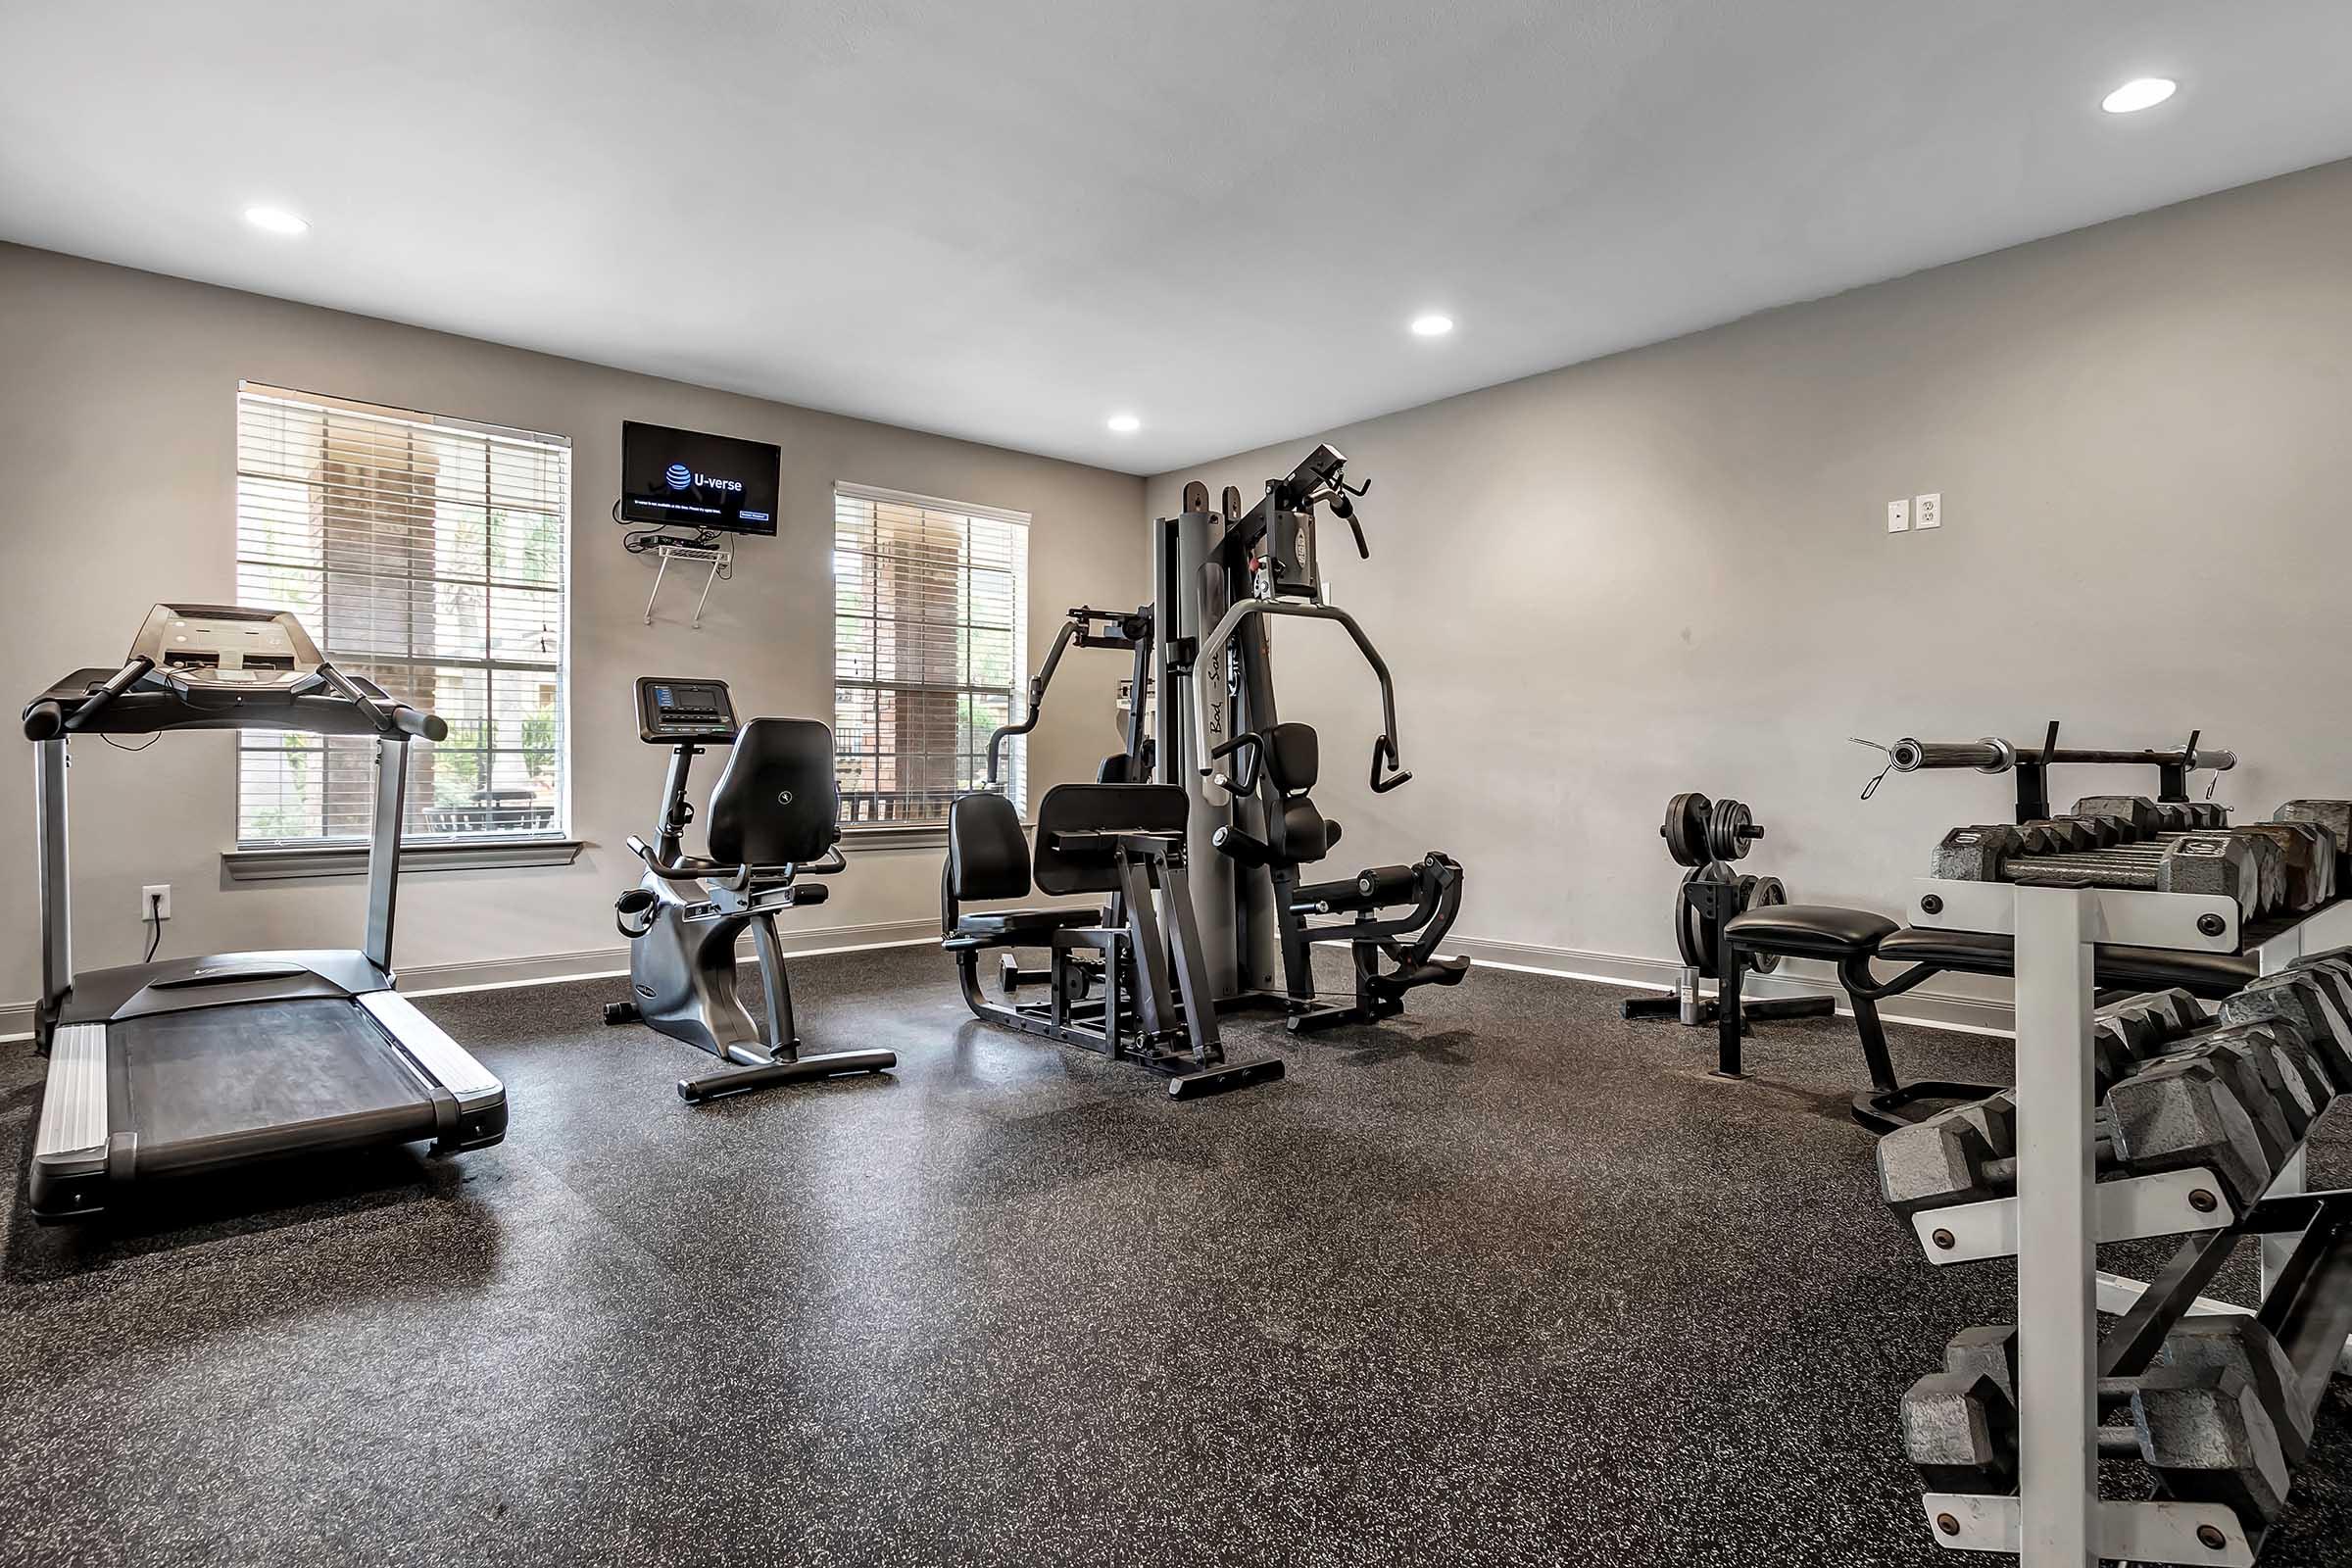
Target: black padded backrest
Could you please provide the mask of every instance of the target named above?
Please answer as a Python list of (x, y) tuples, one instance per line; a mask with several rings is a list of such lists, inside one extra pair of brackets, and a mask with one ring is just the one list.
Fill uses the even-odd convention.
[(1031, 891), (1028, 849), (1015, 808), (1006, 797), (992, 793), (973, 793), (956, 799), (950, 809), (948, 870), (951, 896), (958, 902), (1025, 898)]
[(1189, 816), (1189, 796), (1181, 786), (1170, 784), (1061, 784), (1048, 791), (1037, 812), (1036, 885), (1047, 894), (1106, 893), (1118, 888), (1115, 862), (1106, 856), (1063, 853), (1053, 848), (1056, 832), (1099, 830), (1125, 832), (1184, 832)]
[(1265, 729), (1262, 768), (1280, 801), (1267, 811), (1267, 844), (1279, 863), (1295, 865), (1318, 861), (1326, 855), (1336, 834), (1307, 795), (1319, 777), (1319, 745), (1316, 731), (1305, 723), (1284, 722)]
[(711, 793), (707, 819), (708, 858), (724, 865), (801, 863), (818, 861), (840, 839), (832, 730), (812, 719), (758, 717), (741, 726), (728, 761)]
[(1310, 725), (1298, 722), (1282, 722), (1268, 727), (1264, 732), (1264, 770), (1278, 792), (1286, 796), (1304, 793), (1315, 787), (1319, 774), (1319, 745), (1317, 733)]

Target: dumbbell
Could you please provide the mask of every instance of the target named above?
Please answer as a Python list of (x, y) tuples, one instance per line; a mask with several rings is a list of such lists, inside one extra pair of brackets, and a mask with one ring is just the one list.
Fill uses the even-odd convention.
[[(2133, 845), (2099, 851), (2053, 849), (2034, 858), (2034, 865), (2062, 877), (2091, 879), (2108, 867), (2127, 868), (2144, 873), (2158, 866), (2193, 834), (2180, 833)], [(2287, 838), (2303, 831), (2294, 825), (2263, 824), (2268, 833), (2245, 829), (2198, 830), (2198, 835), (2216, 830), (2245, 841), (2258, 872), (2256, 914), (2290, 906)], [(2025, 867), (2013, 868), (2012, 879), (2021, 877)]]
[(2284, 905), (2292, 910), (2314, 909), (2333, 897), (2335, 886), (2335, 845), (2323, 828), (2308, 822), (2242, 823), (2230, 830), (2233, 833), (2272, 840), (2281, 850)]
[(2280, 1159), (2275, 1128), (2257, 1124), (2257, 1118), (2268, 1106), (2267, 1089), (2247, 1104), (2235, 1080), (2242, 1075), (2219, 1061), (2191, 1054), (2170, 1059), (2160, 1058), (2113, 1086), (2103, 1102), (2113, 1162), (2132, 1174), (2146, 1175), (2198, 1167), (2210, 1169), (2225, 1189), (2233, 1206), (2242, 1213), (2272, 1186)]
[(2294, 1069), (2291, 1089), (2288, 1072), (2270, 1049), (2270, 1042), (2252, 1033), (2268, 1026), (2241, 1026), (2246, 1033), (2223, 1032), (2202, 1036), (2146, 1063), (2143, 1071), (2192, 1064), (2209, 1067), (2227, 1086), (2254, 1127), (2270, 1170), (2276, 1173), (2299, 1147), (2312, 1116), (2294, 1095), (2302, 1083), (2300, 1068)]
[(2132, 822), (2141, 837), (2200, 829), (2217, 829), (2228, 825), (2228, 808), (2217, 802), (2157, 802), (2145, 796), (2105, 795), (2082, 798), (2076, 803), (2075, 812), (2118, 816)]
[(2352, 883), (2352, 801), (2297, 800), (2282, 804), (2273, 815), (2273, 820), (2279, 822), (2306, 822), (2319, 826), (2330, 836), (2337, 848), (2337, 880), (2339, 884)]
[(2152, 838), (2163, 829), (2164, 815), (2149, 797), (2109, 795), (2081, 798), (2074, 806), (2074, 814), (2115, 818), (2129, 824), (2135, 840)]
[[(2101, 1426), (2096, 1439), (2101, 1457), (2137, 1459), (2147, 1466), (2171, 1496), (2224, 1503), (2244, 1520), (2267, 1523), (2278, 1516), (2290, 1485), (2292, 1457), (2308, 1450), (2309, 1429), (2293, 1420), (2292, 1368), (2271, 1336), (2250, 1318), (2236, 1319), (2243, 1327), (2208, 1327), (2214, 1320), (2189, 1318), (2195, 1330), (2175, 1329), (2154, 1365), (2140, 1377), (2100, 1379), (2096, 1397), (2102, 1414), (2129, 1409), (2132, 1426)], [(1906, 1452), (1934, 1490), (1974, 1494), (2013, 1492), (2017, 1477), (2017, 1336), (2014, 1327), (1992, 1326), (1964, 1331), (1946, 1348), (1943, 1370), (1918, 1380), (1902, 1398), (1901, 1417)]]
[(2098, 1007), (2093, 1014), (2094, 1066), (2100, 1094), (2136, 1069), (2142, 1060), (2161, 1052), (2210, 1020), (2211, 1014), (2202, 1002), (2182, 988), (2134, 995)]
[(2352, 967), (2341, 958), (2324, 955), (2296, 960), (2284, 970), (2257, 978), (2222, 1002), (2216, 1013), (2221, 1024), (2232, 1024), (2281, 1020), (2296, 1029), (2304, 1043), (2319, 1055), (2336, 1092), (2352, 1091)]
[(2295, 1141), (2299, 1143), (2333, 1102), (2335, 1092), (2324, 1059), (2294, 1024), (2278, 1018), (2259, 1022), (2241, 1022), (2191, 1035), (2155, 1060), (2175, 1054), (2215, 1054), (2246, 1056), (2269, 1087), (2272, 1098)]
[(2287, 972), (2309, 972), (2322, 982), (2325, 995), (2335, 1000), (2345, 1020), (2352, 1020), (2352, 947), (2342, 947), (2289, 960)]
[(1932, 874), (1940, 878), (1977, 881), (2016, 880), (2022, 876), (2078, 878), (2092, 885), (2224, 896), (2236, 902), (2242, 919), (2252, 919), (2263, 909), (2264, 882), (2255, 845), (2266, 841), (2237, 839), (2225, 832), (2187, 833), (2151, 852), (2139, 847), (2061, 857), (2033, 855), (2018, 828), (1994, 825), (1953, 829), (1937, 847)]
[[(2259, 1074), (2241, 1065), (2189, 1056), (2168, 1062), (2163, 1058), (2113, 1086), (2094, 1121), (2094, 1153), (2101, 1171), (2145, 1174), (2201, 1167), (2211, 1169), (2236, 1208), (2243, 1209), (2268, 1189), (2285, 1152), (2275, 1149), (2276, 1129), (2256, 1126), (2255, 1113), (2240, 1102), (2237, 1079), (2253, 1081)], [(1931, 1115), (1883, 1135), (1876, 1150), (1882, 1199), (1899, 1216), (1999, 1197), (2015, 1191), (2017, 1172), (2014, 1098), (2004, 1093)]]

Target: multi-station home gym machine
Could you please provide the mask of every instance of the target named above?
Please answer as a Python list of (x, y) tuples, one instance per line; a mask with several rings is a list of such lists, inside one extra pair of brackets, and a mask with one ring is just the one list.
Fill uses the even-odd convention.
[[(1435, 953), (1458, 911), (1463, 867), (1436, 850), (1413, 865), (1378, 865), (1338, 880), (1305, 883), (1301, 870), (1323, 859), (1342, 835), (1309, 797), (1319, 777), (1319, 740), (1312, 727), (1278, 716), (1271, 627), (1276, 618), (1333, 621), (1351, 638), (1378, 682), (1384, 721), (1371, 753), (1369, 788), (1382, 795), (1404, 784), (1392, 679), (1379, 651), (1350, 614), (1327, 602), (1317, 550), (1317, 508), (1348, 523), (1360, 557), (1371, 555), (1353, 504), (1369, 487), (1347, 484), (1344, 456), (1324, 444), (1244, 511), (1238, 489), (1227, 487), (1220, 512), (1210, 510), (1205, 485), (1188, 484), (1182, 514), (1154, 524), (1154, 604), (1173, 609), (1158, 618), (1155, 776), (1190, 791), (1195, 886), (1212, 986), (1222, 1005), (1263, 1001), (1284, 1006), (1292, 1031), (1386, 1019), (1401, 1013), (1405, 993), (1423, 985), (1459, 983), (1469, 960)], [(1322, 943), (1347, 943), (1354, 963), (1354, 990), (1346, 1005), (1317, 1000), (1311, 950)]]
[[(942, 877), (942, 946), (956, 956), (961, 993), (976, 1017), (1145, 1066), (1167, 1080), (1171, 1098), (1196, 1098), (1282, 1078), (1286, 1064), (1278, 1057), (1236, 1061), (1225, 1056), (1189, 884), (1188, 798), (1180, 788), (1149, 779), (1153, 749), (1145, 717), (1154, 616), (1151, 605), (1129, 612), (1071, 609), (1029, 690), (1026, 715), (991, 733), (985, 788), (956, 800), (949, 818), (949, 851)], [(1035, 730), (1054, 675), (1071, 644), (1130, 651), (1134, 657), (1121, 752), (1105, 759), (1093, 784), (1061, 784), (1047, 791), (1037, 808), (1034, 853), (1002, 784), (1004, 742)], [(965, 903), (1027, 898), (1034, 890), (1055, 895), (1100, 895), (1100, 906), (965, 910)], [(999, 953), (1001, 1001), (985, 995), (978, 970), (981, 953)], [(1016, 955), (1021, 949), (1048, 953), (1047, 967), (1023, 967)], [(1045, 986), (1043, 1000), (1021, 1001), (1023, 987)]]
[[(1304, 884), (1299, 871), (1324, 858), (1341, 835), (1308, 796), (1320, 772), (1316, 732), (1276, 715), (1269, 617), (1336, 620), (1350, 636), (1378, 679), (1385, 722), (1373, 749), (1371, 789), (1383, 794), (1403, 784), (1391, 677), (1383, 659), (1351, 615), (1325, 603), (1315, 545), (1316, 509), (1327, 504), (1369, 556), (1339, 453), (1321, 446), (1246, 514), (1232, 489), (1220, 514), (1209, 511), (1204, 486), (1188, 485), (1183, 514), (1154, 525), (1154, 600), (1130, 612), (1072, 608), (1028, 690), (1025, 715), (991, 734), (987, 787), (955, 803), (942, 886), (943, 945), (956, 954), (965, 999), (977, 1016), (1144, 1064), (1169, 1077), (1172, 1095), (1191, 1096), (1281, 1077), (1282, 1061), (1228, 1062), (1217, 1034), (1217, 1010), (1261, 1003), (1282, 1007), (1293, 1030), (1396, 1017), (1409, 989), (1460, 981), (1468, 961), (1435, 955), (1459, 906), (1461, 866), (1436, 851), (1414, 865), (1374, 866), (1347, 879)], [(1005, 740), (1035, 730), (1053, 677), (1072, 645), (1131, 654), (1120, 753), (1106, 759), (1094, 785), (1058, 785), (1039, 802), (1034, 858), (1000, 783)], [(1352, 1001), (1338, 1006), (1318, 1000), (1311, 963), (1314, 944), (1347, 942), (1355, 966)], [(965, 911), (965, 903), (1024, 898), (1032, 891), (1107, 894), (1104, 907)], [(1000, 951), (1001, 1003), (980, 988), (979, 954)], [(1048, 967), (1023, 967), (1013, 950), (1048, 951)], [(1022, 1004), (1019, 990), (1040, 984), (1047, 998)]]

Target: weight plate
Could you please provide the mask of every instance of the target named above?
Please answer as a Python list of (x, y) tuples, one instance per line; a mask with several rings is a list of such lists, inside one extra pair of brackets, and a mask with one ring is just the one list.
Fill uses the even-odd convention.
[(1676, 863), (1690, 867), (1700, 866), (1708, 858), (1704, 847), (1711, 804), (1704, 795), (1696, 792), (1683, 792), (1670, 800), (1661, 833)]
[(1685, 874), (1678, 888), (1675, 906), (1675, 927), (1678, 950), (1685, 965), (1697, 966), (1699, 959), (1693, 936), (1692, 911), (1684, 890), (1700, 875), (1700, 868), (1693, 867)]
[[(1698, 968), (1704, 976), (1713, 977), (1717, 975), (1713, 926), (1687, 898), (1678, 898), (1678, 946), (1687, 962)], [(1701, 880), (1728, 883), (1737, 881), (1737, 873), (1720, 861), (1709, 861), (1691, 871), (1684, 880), (1686, 884)]]
[[(1785, 886), (1779, 878), (1771, 876), (1756, 878), (1747, 906), (1748, 909), (1787, 905), (1788, 901)], [(1781, 955), (1749, 953), (1745, 960), (1752, 973), (1768, 974), (1777, 969), (1781, 962)]]
[(1728, 799), (1715, 803), (1709, 814), (1706, 832), (1706, 849), (1713, 858), (1725, 861), (1737, 860), (1746, 855), (1750, 840), (1740, 831), (1752, 825), (1752, 813), (1744, 803)]

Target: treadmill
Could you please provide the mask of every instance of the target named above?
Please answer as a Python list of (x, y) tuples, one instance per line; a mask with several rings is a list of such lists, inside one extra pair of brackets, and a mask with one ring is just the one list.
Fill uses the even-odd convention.
[[(291, 612), (193, 604), (156, 605), (120, 669), (81, 668), (26, 705), (24, 729), (36, 748), (37, 866), (43, 948), (35, 1047), (50, 1059), (29, 1177), (31, 1210), (43, 1222), (88, 1217), (119, 1201), (131, 1185), (287, 1155), (428, 1140), (444, 1153), (501, 1143), (509, 1116), (502, 1083), (394, 989), (391, 955), (409, 743), (445, 737), (447, 724), (332, 666)], [(68, 743), (74, 734), (142, 735), (188, 729), (261, 729), (375, 737), (376, 765), (364, 949), (227, 953), (74, 973), (71, 951), (67, 795)]]

